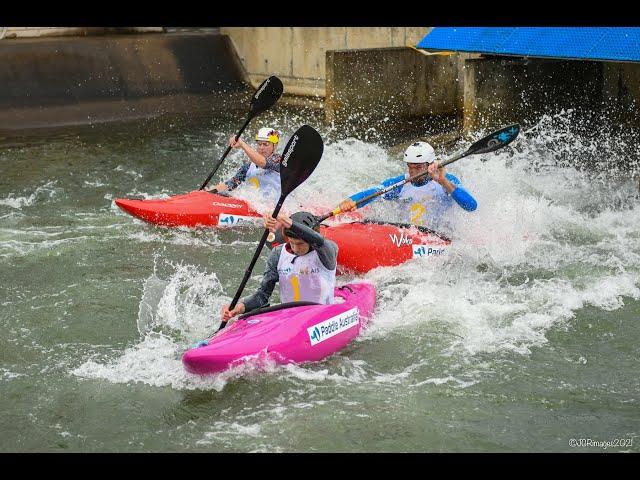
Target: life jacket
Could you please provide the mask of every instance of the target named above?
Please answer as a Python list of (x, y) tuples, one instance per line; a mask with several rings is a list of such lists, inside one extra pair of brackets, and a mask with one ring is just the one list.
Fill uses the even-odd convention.
[(279, 198), (281, 194), (281, 188), (280, 173), (270, 170), (260, 168), (252, 162), (246, 174), (246, 184), (256, 188), (265, 196)]

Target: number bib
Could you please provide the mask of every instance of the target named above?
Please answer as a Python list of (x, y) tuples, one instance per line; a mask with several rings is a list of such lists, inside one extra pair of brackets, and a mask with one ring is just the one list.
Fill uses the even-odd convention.
[(279, 197), (281, 193), (281, 187), (280, 174), (277, 172), (260, 168), (253, 163), (252, 163), (249, 168), (246, 175), (246, 184), (258, 189), (263, 195)]
[(316, 251), (312, 251), (302, 256), (297, 256), (288, 252), (284, 244), (279, 258), (277, 270), (278, 271), (281, 302), (304, 301), (309, 301), (324, 304), (333, 304), (335, 280), (335, 269), (329, 271), (321, 262)]

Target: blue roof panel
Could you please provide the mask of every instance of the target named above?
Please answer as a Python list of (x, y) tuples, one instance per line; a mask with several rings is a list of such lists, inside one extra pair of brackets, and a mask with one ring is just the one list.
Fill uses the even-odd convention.
[(474, 27), (436, 27), (418, 43), (417, 48), (433, 50), (459, 51), (488, 54), (559, 58), (640, 62), (640, 28), (635, 27)]

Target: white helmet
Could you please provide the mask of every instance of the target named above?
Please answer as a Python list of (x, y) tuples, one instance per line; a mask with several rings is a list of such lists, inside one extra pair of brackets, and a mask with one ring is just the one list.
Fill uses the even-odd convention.
[(404, 156), (404, 161), (407, 163), (430, 163), (436, 160), (436, 157), (434, 149), (428, 142), (418, 141), (409, 146), (405, 151)]
[(280, 132), (274, 129), (266, 127), (262, 127), (264, 128), (260, 128), (256, 135), (255, 139), (258, 141), (267, 141), (276, 145), (278, 144), (280, 137)]

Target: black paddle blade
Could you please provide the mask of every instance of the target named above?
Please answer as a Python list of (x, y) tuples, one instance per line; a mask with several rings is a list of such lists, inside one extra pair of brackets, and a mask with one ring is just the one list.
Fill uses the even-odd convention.
[(322, 156), (324, 147), (322, 138), (316, 130), (307, 125), (303, 125), (294, 133), (288, 142), (283, 152), (280, 170), (281, 188), (281, 194), (284, 198), (308, 178), (317, 166)]
[(279, 99), (283, 92), (283, 85), (280, 79), (276, 76), (272, 76), (263, 81), (263, 82), (258, 88), (251, 99), (250, 106), (250, 115), (255, 116), (271, 107)]
[(519, 124), (514, 124), (496, 131), (472, 144), (467, 151), (467, 154), (477, 154), (491, 152), (503, 147), (512, 142), (517, 136), (519, 134), (520, 128)]

